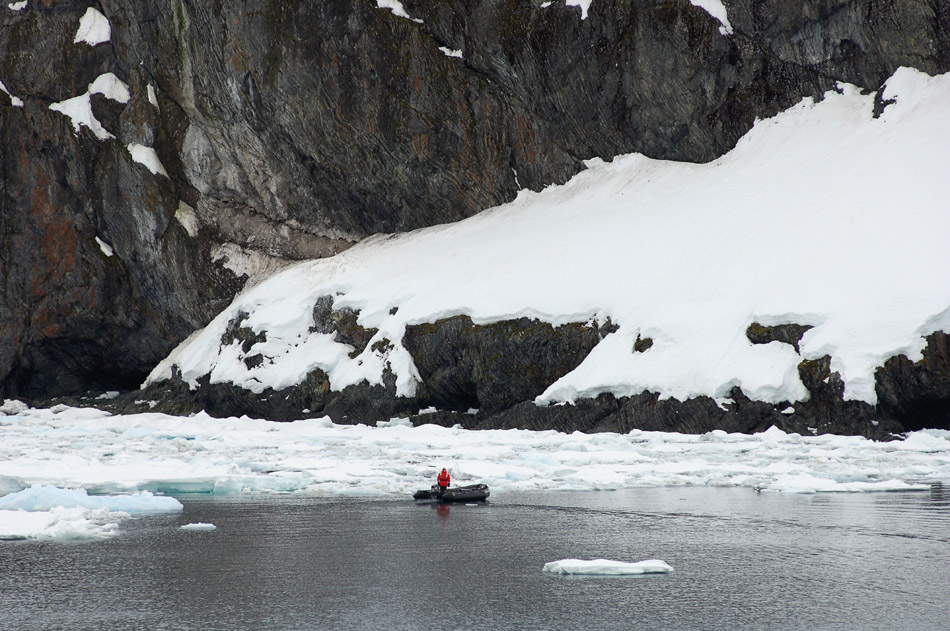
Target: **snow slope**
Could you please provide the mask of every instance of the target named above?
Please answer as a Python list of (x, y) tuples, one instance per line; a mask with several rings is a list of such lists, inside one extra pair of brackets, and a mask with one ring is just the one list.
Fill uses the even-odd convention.
[[(944, 238), (950, 231), (950, 203), (941, 186), (950, 156), (950, 78), (901, 68), (888, 82), (883, 97), (896, 100), (875, 120), (872, 97), (846, 85), (817, 103), (807, 100), (774, 118), (758, 122), (732, 152), (709, 164), (670, 163), (630, 154), (608, 163), (591, 159), (588, 169), (564, 185), (522, 194), (513, 202), (458, 223), (401, 235), (374, 237), (333, 258), (300, 263), (253, 287), (157, 367), (148, 382), (169, 378), (174, 364), (190, 383), (210, 372), (212, 382), (232, 382), (255, 391), (294, 385), (316, 367), (326, 371), (335, 390), (365, 380), (378, 384), (387, 361), (397, 376), (399, 394), (412, 395), (418, 376), (400, 341), (406, 325), (467, 313), (478, 323), (528, 315), (554, 324), (609, 317), (620, 329), (603, 340), (577, 369), (552, 385), (537, 403), (569, 402), (605, 391), (627, 396), (650, 390), (678, 400), (705, 394), (722, 400), (735, 385), (754, 400), (799, 402), (808, 396), (796, 372), (800, 360), (830, 354), (846, 385), (845, 398), (875, 403), (873, 370), (894, 354), (919, 359), (926, 334), (950, 328), (950, 251)], [(396, 347), (386, 354), (369, 346), (355, 359), (332, 336), (309, 332), (313, 304), (322, 294), (335, 296), (335, 306), (360, 310), (360, 325), (380, 329), (374, 340), (390, 339)], [(813, 324), (802, 341), (800, 355), (788, 344), (751, 345), (744, 333), (751, 322)], [(245, 355), (262, 354), (266, 361), (248, 369), (239, 341), (221, 348), (221, 338), (230, 320), (246, 312), (245, 326), (267, 335)], [(638, 335), (655, 340), (648, 352), (631, 352)]]

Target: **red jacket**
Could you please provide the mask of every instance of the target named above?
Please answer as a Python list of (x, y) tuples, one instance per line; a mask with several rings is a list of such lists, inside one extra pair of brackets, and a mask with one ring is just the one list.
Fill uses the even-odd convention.
[(442, 468), (444, 469), (439, 473), (437, 480), (440, 487), (448, 487), (450, 483), (450, 476), (446, 469)]

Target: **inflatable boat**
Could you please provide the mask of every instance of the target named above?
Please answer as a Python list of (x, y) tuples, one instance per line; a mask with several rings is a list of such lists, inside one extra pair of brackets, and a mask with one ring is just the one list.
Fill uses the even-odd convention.
[(434, 486), (427, 490), (419, 490), (413, 496), (414, 500), (421, 501), (433, 501), (446, 503), (451, 502), (475, 502), (484, 501), (489, 497), (490, 493), (489, 489), (485, 483), (458, 487), (450, 487), (440, 493), (439, 486)]

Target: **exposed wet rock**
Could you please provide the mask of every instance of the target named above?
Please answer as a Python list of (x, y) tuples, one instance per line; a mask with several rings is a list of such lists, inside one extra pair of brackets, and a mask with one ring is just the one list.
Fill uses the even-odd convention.
[(909, 429), (931, 428), (950, 429), (950, 335), (938, 331), (927, 337), (927, 344), (919, 361), (913, 362), (904, 356), (893, 357), (876, 371), (876, 389), (879, 409), (900, 422)]
[(799, 345), (805, 332), (814, 327), (809, 325), (787, 324), (769, 326), (765, 326), (758, 323), (752, 323), (747, 329), (746, 334), (748, 339), (754, 344), (767, 344), (774, 341), (785, 343), (791, 345), (795, 348), (796, 352), (800, 351)]
[(432, 323), (407, 327), (402, 343), (412, 356), (422, 380), (416, 395), (421, 407), (432, 407), (463, 412), (474, 408), (491, 414), (525, 401), (532, 401), (559, 378), (574, 369), (600, 340), (604, 334), (598, 324), (568, 324), (556, 327), (539, 321), (522, 318), (476, 326), (468, 316), (457, 316)]
[[(322, 296), (316, 301), (313, 311), (314, 326), (310, 328), (313, 332), (329, 334), (334, 332), (336, 341), (353, 347), (349, 357), (355, 357), (363, 352), (370, 339), (375, 336), (377, 330), (360, 326), (357, 321), (359, 313), (351, 308), (346, 307), (338, 309), (333, 309), (333, 298), (329, 296)], [(384, 346), (380, 346), (380, 351), (384, 350)]]

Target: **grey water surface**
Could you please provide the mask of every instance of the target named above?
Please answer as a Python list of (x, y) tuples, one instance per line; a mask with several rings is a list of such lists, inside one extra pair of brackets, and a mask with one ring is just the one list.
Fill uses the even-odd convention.
[[(0, 543), (0, 629), (21, 631), (62, 629), (221, 630), (552, 630), (658, 629), (663, 630), (940, 630), (950, 628), (950, 491), (938, 486), (927, 492), (905, 493), (792, 495), (758, 493), (750, 489), (672, 488), (600, 492), (495, 493), (486, 505), (438, 506), (394, 499), (317, 498), (294, 495), (221, 497), (181, 496), (184, 512), (124, 520), (118, 537), (98, 542), (66, 543), (18, 541)], [(619, 577), (560, 576), (541, 572), (544, 563), (565, 558), (665, 561), (676, 569), (672, 574)], [(178, 526), (196, 522), (214, 522), (215, 531), (184, 531)]]

